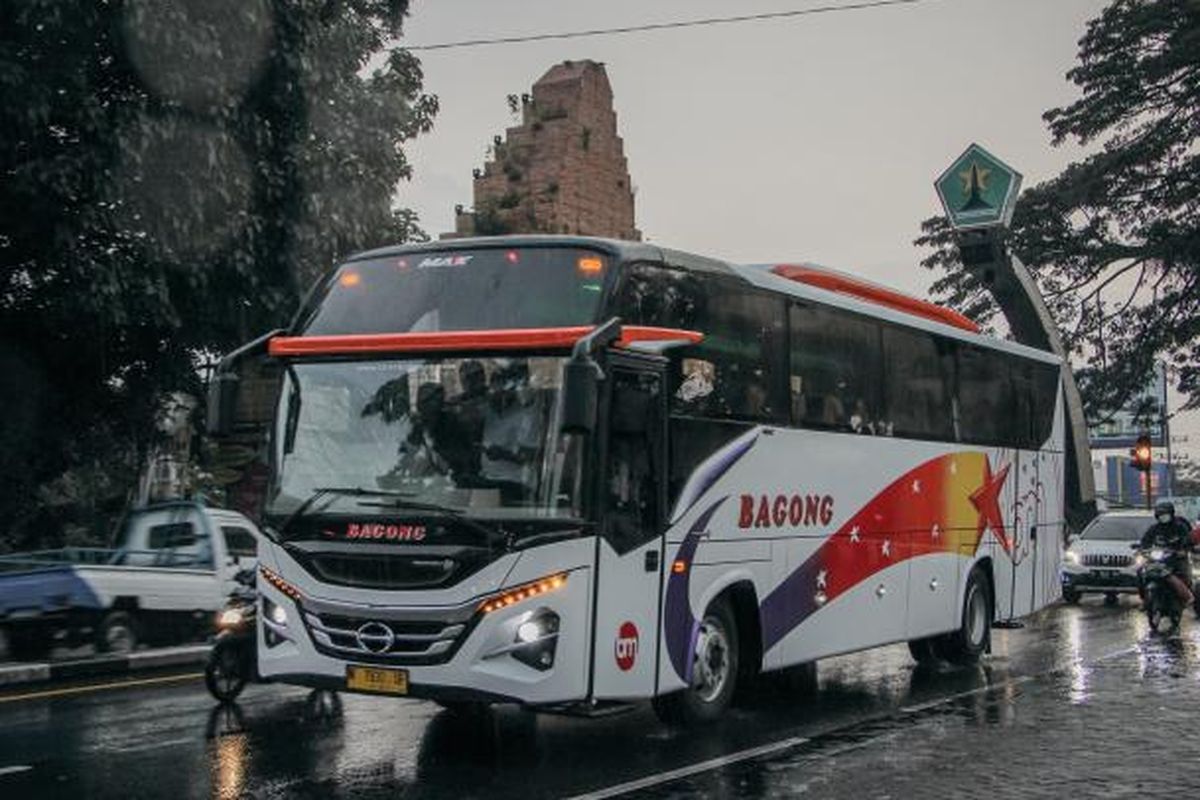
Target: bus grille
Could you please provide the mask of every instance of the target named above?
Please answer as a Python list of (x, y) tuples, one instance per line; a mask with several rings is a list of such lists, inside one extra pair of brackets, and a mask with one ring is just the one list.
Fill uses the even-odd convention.
[(444, 663), (451, 658), (472, 627), (471, 620), (388, 619), (377, 616), (352, 616), (304, 610), (304, 620), (315, 647), (322, 654), (336, 658), (379, 663), (430, 665)]
[(456, 559), (443, 557), (386, 556), (377, 554), (313, 553), (303, 559), (304, 564), (313, 575), (323, 582), (338, 585), (362, 588), (391, 590), (436, 588), (452, 584), (464, 576), (463, 564)]

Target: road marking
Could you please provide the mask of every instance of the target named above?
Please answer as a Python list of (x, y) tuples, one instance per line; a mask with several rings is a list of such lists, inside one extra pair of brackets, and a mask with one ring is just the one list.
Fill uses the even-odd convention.
[(13, 765), (15, 766), (0, 767), (0, 777), (7, 775), (20, 773), (32, 770), (32, 766), (24, 765)]
[(0, 704), (22, 700), (28, 700), (81, 694), (112, 689), (188, 681), (203, 677), (203, 672), (186, 674), (100, 684), (92, 684), (88, 685), (5, 696), (0, 697)]
[(628, 793), (645, 789), (661, 784), (723, 767), (732, 764), (757, 758), (801, 745), (809, 741), (808, 737), (793, 737), (760, 746), (751, 748), (683, 767), (576, 796), (569, 800), (602, 800)]
[[(568, 800), (602, 800), (651, 787), (792, 748), (810, 741), (808, 737), (793, 737), (705, 761), (572, 797)], [(1047, 673), (1017, 676), (1003, 682), (949, 695), (921, 704), (900, 707), (897, 712), (884, 713), (879, 719), (897, 715), (906, 716), (964, 698), (1005, 689), (1034, 681), (1046, 675), (1062, 673), (1066, 668), (1060, 668)], [(1087, 662), (1093, 665), (1135, 652), (1139, 647), (1135, 645), (1110, 652)], [(824, 736), (835, 733), (845, 728), (839, 728), (820, 734)], [(853, 746), (861, 747), (864, 743)]]

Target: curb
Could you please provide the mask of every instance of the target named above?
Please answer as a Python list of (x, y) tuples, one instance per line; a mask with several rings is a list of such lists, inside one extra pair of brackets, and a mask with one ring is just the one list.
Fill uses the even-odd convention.
[(118, 656), (102, 656), (58, 662), (32, 663), (21, 663), (0, 667), (0, 687), (92, 677), (117, 675), (130, 672), (205, 663), (211, 646), (206, 644), (157, 649)]

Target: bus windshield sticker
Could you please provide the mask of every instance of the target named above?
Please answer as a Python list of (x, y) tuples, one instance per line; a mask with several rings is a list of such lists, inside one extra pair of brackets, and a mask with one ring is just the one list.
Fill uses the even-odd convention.
[(714, 390), (715, 367), (711, 362), (700, 359), (685, 359), (681, 362), (684, 379), (676, 393), (676, 397), (683, 402), (689, 402), (710, 395)]

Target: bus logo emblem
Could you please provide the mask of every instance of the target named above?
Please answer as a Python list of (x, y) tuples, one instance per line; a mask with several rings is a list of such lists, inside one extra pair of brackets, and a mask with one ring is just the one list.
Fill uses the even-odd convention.
[(638, 647), (638, 631), (634, 623), (627, 621), (620, 626), (615, 644), (615, 657), (617, 665), (621, 670), (626, 672), (632, 669), (635, 663)]

